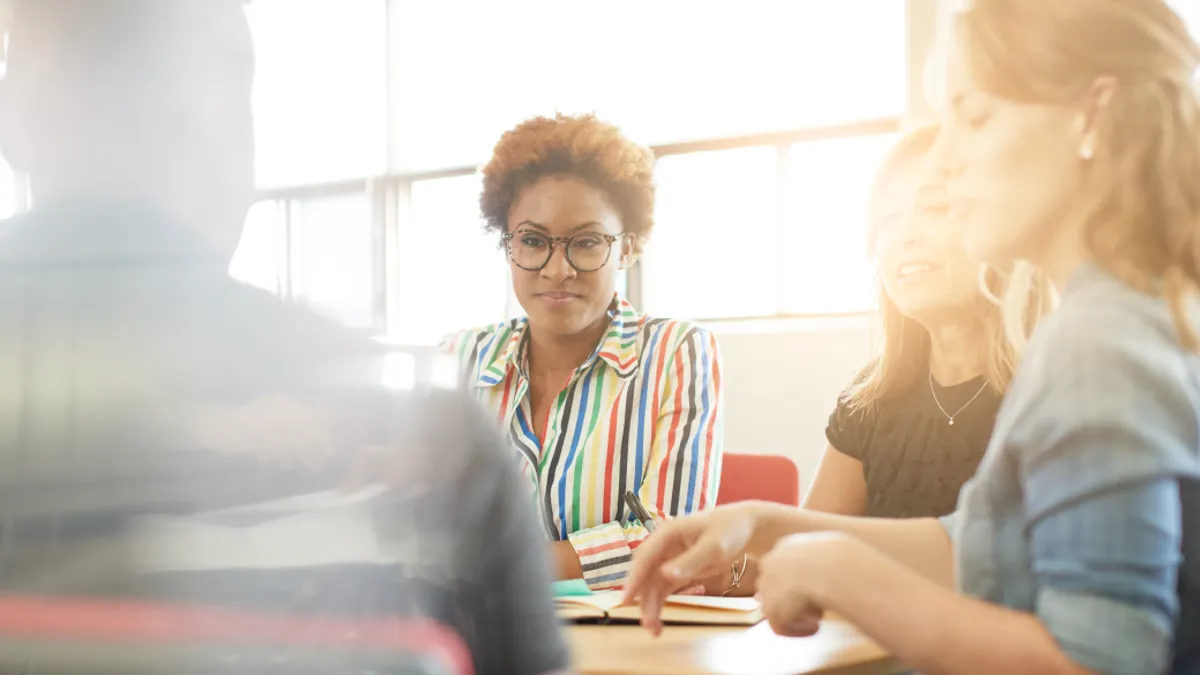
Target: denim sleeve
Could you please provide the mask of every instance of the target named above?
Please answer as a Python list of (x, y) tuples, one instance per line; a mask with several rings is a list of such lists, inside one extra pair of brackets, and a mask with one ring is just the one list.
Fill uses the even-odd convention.
[(957, 530), (960, 517), (958, 510), (949, 514), (942, 516), (937, 519), (939, 523), (946, 532), (953, 545), (957, 545), (958, 541), (958, 532)]
[(1086, 313), (1061, 318), (1045, 337), (1038, 358), (1021, 366), (1030, 374), (1005, 444), (1014, 451), (1023, 491), (1023, 508), (1037, 590), (1036, 612), (1070, 657), (1100, 673), (1151, 673), (1165, 669), (1178, 611), (1176, 580), (1182, 560), (1182, 512), (1179, 481), (1195, 478), (1197, 422), (1190, 373), (1178, 347), (1100, 303)]
[(1113, 675), (1163, 672), (1168, 663), (1174, 620), (1177, 614), (1176, 581), (1181, 558), (1181, 506), (1178, 482), (1172, 479), (1160, 479), (1122, 486), (1059, 510), (1038, 520), (1031, 529), (1033, 569), (1038, 581), (1037, 614), (1070, 658), (1096, 672)]

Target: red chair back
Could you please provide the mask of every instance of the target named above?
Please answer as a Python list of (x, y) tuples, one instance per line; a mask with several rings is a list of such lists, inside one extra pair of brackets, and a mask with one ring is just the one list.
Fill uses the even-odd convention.
[(799, 472), (793, 461), (786, 457), (775, 455), (725, 454), (722, 460), (721, 482), (717, 501), (718, 505), (751, 500), (763, 500), (798, 507), (800, 495)]

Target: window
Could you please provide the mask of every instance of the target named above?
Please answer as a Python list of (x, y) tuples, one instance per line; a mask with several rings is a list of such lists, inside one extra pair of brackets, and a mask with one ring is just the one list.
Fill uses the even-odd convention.
[(876, 169), (896, 139), (895, 135), (882, 135), (801, 143), (792, 146), (788, 152), (787, 184), (785, 193), (787, 220), (776, 263), (784, 273), (787, 287), (782, 312), (792, 314), (831, 314), (869, 310), (873, 303), (875, 270), (867, 255), (868, 212), (870, 191)]
[(283, 201), (261, 201), (249, 211), (240, 242), (229, 269), (232, 277), (301, 303), (317, 312), (351, 327), (360, 328), (374, 327), (376, 320), (375, 267), (373, 232), (368, 198), (363, 192), (350, 194)]
[(372, 327), (375, 323), (375, 249), (370, 204), (365, 193), (306, 199), (294, 202), (291, 207), (290, 240), (290, 288), (292, 296), (315, 311), (352, 327)]
[(1188, 26), (1192, 34), (1193, 39), (1200, 40), (1200, 3), (1195, 2), (1195, 0), (1171, 0), (1170, 4), (1183, 19)]
[(773, 259), (778, 239), (777, 152), (774, 147), (758, 147), (662, 157), (656, 167), (658, 186), (655, 223), (642, 264), (642, 310), (661, 316), (701, 318), (771, 315), (777, 312), (779, 271)]
[[(593, 4), (534, 0), (482, 3), (471, 0), (252, 0), (247, 7), (258, 55), (255, 102), (261, 186), (272, 190), (252, 212), (231, 271), (237, 277), (308, 305), (350, 326), (376, 327), (386, 307), (388, 338), (410, 346), (432, 345), (451, 332), (521, 314), (509, 277), (509, 263), (494, 234), (484, 232), (478, 215), (479, 177), (465, 172), (484, 161), (503, 131), (536, 114), (592, 112), (620, 126), (630, 137), (659, 149), (657, 225), (640, 264), (635, 304), (654, 314), (703, 319), (861, 311), (870, 305), (873, 273), (865, 254), (866, 194), (878, 160), (908, 106), (909, 33), (924, 41), (926, 31), (908, 26), (910, 0), (844, 0), (834, 3), (750, 0), (716, 10), (685, 0), (610, 0), (599, 12)], [(865, 122), (853, 136), (812, 142), (808, 129)], [(369, 194), (358, 186), (379, 175)]]
[(0, 219), (5, 219), (13, 216), (16, 212), (18, 205), (16, 196), (17, 183), (16, 177), (8, 164), (0, 159)]
[(642, 300), (646, 311), (658, 315), (705, 319), (798, 314), (825, 314), (867, 311), (872, 302), (874, 269), (866, 254), (867, 208), (870, 187), (876, 168), (895, 138), (893, 134), (802, 142), (783, 149), (767, 146), (669, 156), (658, 161), (659, 194), (655, 228), (644, 260)]
[(391, 164), (392, 171), (417, 171), (482, 163), (501, 133), (527, 117), (562, 112), (593, 112), (621, 126), (631, 137), (648, 144), (733, 136), (900, 115), (904, 111), (906, 86), (906, 3), (900, 0), (841, 0), (834, 2), (747, 0), (720, 9), (700, 8), (689, 0), (610, 0), (599, 12), (592, 3), (533, 0), (481, 3), (474, 0), (413, 1), (399, 3), (393, 19), (393, 86), (399, 93), (391, 119), (395, 136)]
[(258, 182), (263, 188), (369, 177), (382, 173), (386, 166), (387, 112), (385, 0), (254, 0), (247, 9), (255, 46), (257, 64), (254, 97), (258, 158)]
[(250, 211), (246, 220), (241, 239), (228, 271), (231, 276), (244, 282), (281, 295), (286, 288), (287, 242), (284, 214), (284, 205), (273, 200), (255, 204)]
[(507, 259), (495, 234), (484, 231), (478, 208), (481, 179), (477, 174), (455, 177), (415, 181), (411, 185), (407, 217), (402, 219), (396, 261), (398, 279), (396, 311), (397, 319), (390, 332), (398, 341), (407, 344), (433, 344), (455, 331), (505, 320), (510, 288)]

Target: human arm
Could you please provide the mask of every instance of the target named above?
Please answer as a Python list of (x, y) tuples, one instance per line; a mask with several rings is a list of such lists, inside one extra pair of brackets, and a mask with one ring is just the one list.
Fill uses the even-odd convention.
[(450, 564), (462, 570), (461, 577), (480, 579), (480, 591), (486, 598), (480, 605), (488, 615), (476, 618), (477, 625), (490, 634), (489, 649), (485, 655), (489, 667), (476, 664), (478, 672), (541, 674), (567, 671), (569, 660), (553, 605), (550, 588), (551, 574), (544, 551), (544, 541), (531, 507), (501, 440), (486, 415), (480, 412), (472, 416), (470, 437), (474, 442), (469, 462), (463, 464), (467, 478), (456, 486), (450, 499), (454, 503), (469, 503), (475, 506), (459, 518), (463, 548)]
[[(374, 524), (382, 539), (393, 542), (403, 564), (387, 577), (389, 585), (372, 591), (389, 596), (397, 585), (408, 595), (422, 600), (412, 609), (448, 625), (465, 638), (477, 673), (520, 673), (536, 675), (565, 670), (569, 661), (550, 595), (550, 576), (542, 548), (544, 541), (507, 450), (490, 417), (473, 401), (458, 392), (433, 391), (419, 395), (350, 395), (323, 413), (335, 423), (328, 435), (341, 440), (340, 454), (327, 461), (323, 471), (349, 494), (381, 484), (395, 487), (395, 509), (387, 506), (392, 498), (383, 501)], [(392, 611), (410, 611), (403, 604), (396, 604)]]
[(579, 556), (571, 541), (551, 541), (549, 545), (551, 566), (557, 580), (578, 579), (583, 578), (583, 571)]
[(1062, 510), (1036, 526), (1033, 535), (1034, 557), (1042, 584), (1035, 613), (1023, 612), (953, 593), (931, 582), (853, 538), (804, 535), (785, 540), (764, 558), (760, 586), (765, 612), (775, 629), (784, 634), (809, 634), (820, 611), (832, 611), (850, 621), (904, 663), (924, 673), (1058, 673), (1069, 674), (1163, 673), (1170, 647), (1170, 620), (1179, 542), (1180, 503), (1177, 482), (1163, 478), (1119, 489)]
[(954, 593), (856, 539), (837, 533), (794, 535), (786, 539), (762, 559), (759, 587), (765, 617), (777, 633), (794, 636), (810, 635), (817, 630), (821, 615), (828, 610), (851, 622), (901, 662), (928, 675), (1011, 673), (1085, 675), (1091, 672), (1066, 657), (1035, 616)]
[(664, 599), (684, 582), (716, 573), (731, 560), (743, 554), (753, 557), (762, 557), (782, 539), (790, 535), (817, 532), (837, 532), (865, 542), (939, 586), (948, 587), (953, 584), (953, 566), (951, 541), (946, 529), (936, 519), (890, 520), (834, 515), (760, 502), (745, 502), (725, 506), (666, 524), (639, 548), (626, 587), (627, 598), (641, 598), (644, 624), (653, 631), (662, 628), (658, 619)]
[(803, 508), (827, 513), (857, 516), (865, 514), (867, 503), (867, 488), (863, 472), (862, 462), (840, 451), (829, 443), (821, 457), (815, 475), (802, 503)]
[(869, 456), (878, 417), (878, 408), (861, 406), (851, 392), (852, 388), (840, 395), (826, 425), (825, 434), (827, 446), (821, 456), (816, 473), (802, 504), (803, 508), (830, 513), (858, 516), (867, 513), (868, 494), (864, 470), (864, 459)]
[[(660, 401), (654, 419), (645, 472), (637, 483), (636, 493), (645, 507), (660, 524), (673, 517), (689, 514), (713, 506), (717, 495), (722, 450), (723, 418), (720, 353), (715, 337), (704, 329), (692, 328), (680, 339), (678, 346), (659, 364), (647, 364), (645, 376), (654, 377)], [(569, 539), (580, 562), (584, 579), (595, 589), (616, 587), (623, 584), (630, 565), (632, 552), (646, 539), (648, 532), (639, 521), (622, 523), (612, 522), (570, 534)]]
[(724, 506), (667, 524), (641, 548), (630, 581), (631, 590), (637, 590), (643, 584), (657, 584), (659, 576), (671, 580), (703, 577), (714, 572), (730, 560), (743, 554), (756, 558), (764, 555), (782, 539), (790, 535), (817, 532), (839, 532), (863, 541), (945, 588), (953, 585), (952, 543), (946, 528), (937, 519), (881, 519), (828, 514), (763, 502), (743, 502)]
[(1196, 454), (1197, 418), (1192, 357), (1182, 355), (1176, 343), (1148, 324), (1134, 319), (1120, 304), (1131, 299), (1122, 296), (1075, 307), (1075, 313), (1058, 324), (1036, 372), (1039, 376), (1008, 438), (1016, 453), (1023, 509), (1037, 591), (1033, 611), (1071, 659), (1100, 673), (1166, 672), (1179, 610), (1177, 579), (1183, 559), (1183, 485), (1200, 478), (1200, 461)]
[[(1183, 556), (1184, 484), (1197, 478), (1196, 417), (1188, 371), (1177, 354), (1154, 343), (1162, 338), (1138, 333), (1115, 323), (1097, 326), (1094, 316), (1076, 317), (1054, 326), (1049, 348), (1026, 358), (1031, 370), (1021, 388), (1008, 392), (998, 456), (986, 461), (977, 479), (988, 503), (976, 513), (968, 490), (960, 515), (964, 589), (990, 597), (1003, 597), (1015, 610), (941, 594), (896, 571), (879, 554), (841, 553), (822, 571), (803, 562), (819, 558), (811, 544), (797, 539), (780, 546), (791, 551), (790, 577), (815, 585), (815, 591), (786, 594), (794, 599), (845, 615), (909, 664), (925, 672), (1046, 672), (1122, 674), (1168, 672), (1179, 606), (1177, 581)], [(969, 534), (981, 532), (986, 540), (1013, 526), (1021, 528), (1021, 541), (1003, 540), (1006, 556), (1022, 555), (1019, 575)], [(1014, 516), (997, 522), (992, 514), (1014, 512)], [(993, 575), (987, 565), (1001, 565)]]

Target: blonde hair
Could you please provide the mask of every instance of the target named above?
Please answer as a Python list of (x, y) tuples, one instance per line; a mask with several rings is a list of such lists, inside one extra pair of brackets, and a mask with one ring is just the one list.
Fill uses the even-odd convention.
[[(986, 350), (985, 373), (986, 381), (992, 390), (1002, 395), (1012, 378), (1020, 354), (1038, 320), (1052, 309), (1055, 295), (1049, 281), (1030, 264), (1021, 262), (1004, 272), (990, 267), (980, 269), (980, 290), (976, 305), (977, 315), (985, 328)], [(843, 395), (843, 399), (852, 409), (863, 410), (901, 395), (928, 377), (931, 341), (928, 331), (916, 321), (902, 314), (885, 292), (881, 282), (877, 285), (877, 314), (881, 348)], [(917, 163), (928, 154), (939, 131), (936, 125), (917, 128), (905, 136), (889, 152), (876, 175), (871, 198), (871, 247), (880, 223), (881, 196), (899, 175), (916, 169)]]
[(1087, 95), (1099, 78), (1111, 78), (1117, 83), (1111, 99), (1097, 119), (1096, 135), (1079, 207), (1088, 253), (1099, 265), (1135, 288), (1166, 297), (1181, 344), (1194, 351), (1200, 344), (1187, 315), (1185, 300), (1200, 284), (1200, 110), (1194, 78), (1200, 59), (1200, 50), (1181, 17), (1162, 0), (975, 0), (956, 16), (955, 26), (967, 67), (983, 88), (1010, 100), (1074, 106)]

